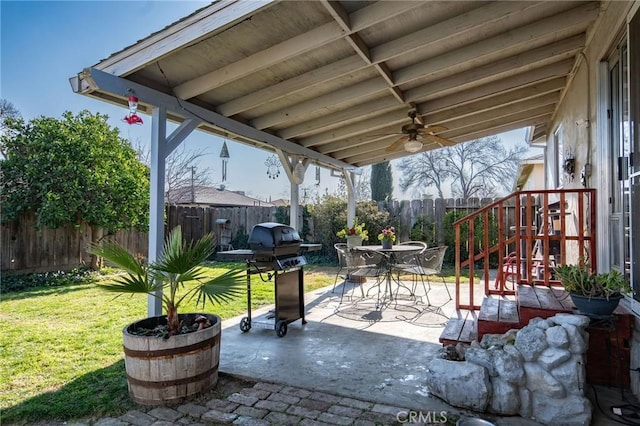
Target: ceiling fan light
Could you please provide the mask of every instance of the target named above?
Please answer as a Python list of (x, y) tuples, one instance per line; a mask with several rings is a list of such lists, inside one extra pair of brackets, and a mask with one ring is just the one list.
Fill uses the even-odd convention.
[(404, 148), (407, 152), (413, 153), (417, 152), (421, 150), (423, 146), (421, 142), (416, 140), (410, 140), (406, 142), (405, 141)]

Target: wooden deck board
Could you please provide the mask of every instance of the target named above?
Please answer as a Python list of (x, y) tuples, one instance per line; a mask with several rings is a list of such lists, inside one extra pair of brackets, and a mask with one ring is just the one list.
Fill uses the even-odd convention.
[(500, 302), (499, 299), (491, 297), (485, 297), (482, 302), (482, 304), (478, 318), (479, 320), (488, 321), (499, 321), (499, 306)]
[(475, 340), (477, 335), (475, 324), (475, 315), (468, 311), (464, 312), (458, 312), (458, 318), (450, 318), (439, 338), (440, 343), (444, 345), (455, 344), (459, 342), (466, 343), (471, 343), (471, 341)]
[(477, 334), (475, 324), (473, 320), (468, 319), (464, 321), (463, 328), (460, 335), (459, 341), (462, 342), (469, 343), (477, 338)]
[(565, 310), (571, 310), (575, 307), (568, 293), (562, 288), (552, 288), (552, 291), (557, 299)]
[(540, 302), (537, 297), (535, 291), (534, 287), (527, 285), (519, 285), (517, 288), (517, 299), (519, 304), (521, 308), (526, 307), (538, 309), (541, 307)]
[(518, 324), (520, 322), (517, 303), (515, 301), (504, 299), (500, 300), (499, 316), (498, 320), (501, 322), (514, 323)]
[(549, 288), (543, 287), (535, 287), (535, 292), (540, 303), (541, 309), (558, 310), (563, 310), (565, 309), (558, 299), (556, 294)]

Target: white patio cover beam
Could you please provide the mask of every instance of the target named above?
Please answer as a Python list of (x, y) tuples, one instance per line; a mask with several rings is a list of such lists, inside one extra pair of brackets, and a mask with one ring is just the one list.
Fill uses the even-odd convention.
[(71, 85), (74, 91), (78, 93), (99, 98), (110, 97), (112, 102), (121, 102), (126, 105), (126, 98), (132, 89), (135, 93), (144, 109), (148, 111), (151, 106), (165, 106), (167, 114), (172, 113), (176, 118), (202, 120), (231, 135), (236, 135), (261, 145), (270, 146), (273, 150), (280, 149), (292, 155), (299, 155), (334, 169), (349, 169), (353, 167), (348, 164), (273, 135), (186, 101), (181, 101), (172, 96), (131, 81), (106, 73), (95, 68), (87, 68), (77, 76), (71, 79)]
[(342, 171), (343, 177), (347, 191), (348, 198), (347, 201), (347, 223), (348, 227), (353, 227), (354, 223), (356, 210), (355, 189), (355, 173), (349, 170), (343, 169)]

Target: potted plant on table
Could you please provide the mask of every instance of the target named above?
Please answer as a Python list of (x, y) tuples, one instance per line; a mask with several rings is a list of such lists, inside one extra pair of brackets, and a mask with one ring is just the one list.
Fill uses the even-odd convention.
[(201, 264), (214, 253), (215, 238), (211, 233), (194, 242), (187, 244), (182, 241), (181, 227), (176, 227), (168, 235), (161, 254), (155, 262), (147, 263), (143, 258), (134, 256), (118, 244), (110, 241), (92, 245), (89, 252), (103, 258), (126, 272), (112, 282), (97, 284), (104, 290), (117, 293), (143, 293), (161, 300), (166, 315), (147, 318), (128, 325), (123, 329), (123, 343), (125, 355), (125, 364), (130, 395), (134, 401), (147, 405), (155, 405), (181, 402), (217, 385), (220, 348), (221, 318), (213, 314), (201, 313), (179, 314), (178, 309), (183, 302), (197, 298), (197, 303), (204, 307), (206, 301), (217, 303), (227, 301), (239, 294), (246, 278), (243, 269), (231, 270), (212, 278), (208, 276)]
[(390, 249), (396, 240), (395, 229), (393, 226), (387, 227), (389, 228), (384, 228), (378, 236), (378, 240), (380, 240), (382, 245), (383, 249)]
[(348, 247), (352, 247), (362, 245), (362, 242), (368, 240), (368, 232), (365, 228), (365, 223), (358, 223), (358, 219), (356, 216), (354, 219), (354, 225), (351, 227), (347, 227), (337, 232), (336, 236), (340, 238), (346, 238)]
[(563, 265), (555, 268), (554, 274), (558, 278), (580, 312), (590, 317), (599, 317), (611, 315), (618, 305), (624, 294), (630, 293), (632, 290), (629, 282), (620, 272), (613, 270), (607, 273), (593, 274), (589, 265), (585, 263), (575, 265)]

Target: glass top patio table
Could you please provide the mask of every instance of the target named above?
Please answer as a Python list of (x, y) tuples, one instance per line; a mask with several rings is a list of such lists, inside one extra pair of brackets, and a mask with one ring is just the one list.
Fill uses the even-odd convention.
[[(411, 252), (418, 254), (423, 248), (418, 246), (406, 245), (392, 245), (391, 248), (385, 248), (381, 245), (365, 245), (359, 246), (352, 247), (353, 250), (364, 251), (374, 251), (384, 253), (386, 261), (384, 265), (380, 265), (385, 271), (386, 284), (385, 293), (389, 291), (389, 299), (393, 301), (393, 294), (391, 282), (392, 282), (392, 270), (396, 262), (396, 254), (401, 253), (405, 256), (410, 254)], [(398, 281), (397, 284), (411, 291), (410, 289)]]

